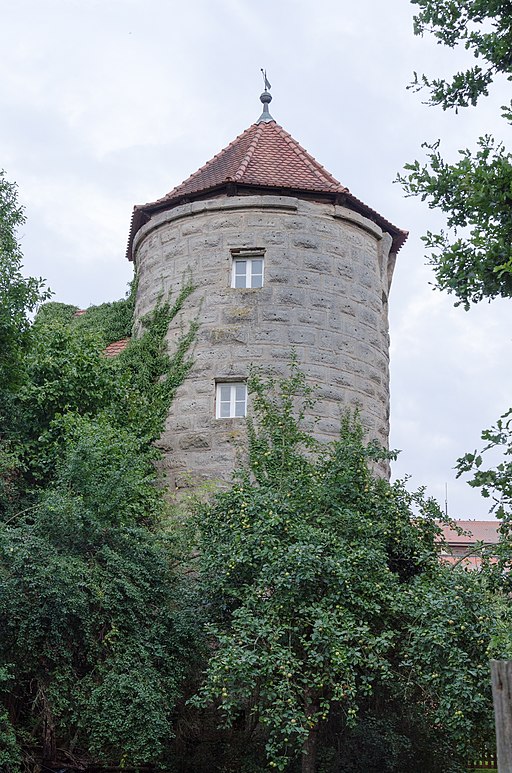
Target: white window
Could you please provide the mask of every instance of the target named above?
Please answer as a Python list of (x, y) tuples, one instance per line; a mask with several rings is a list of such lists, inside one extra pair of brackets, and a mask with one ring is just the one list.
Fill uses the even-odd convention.
[(247, 385), (243, 382), (232, 382), (230, 383), (217, 383), (216, 398), (216, 418), (220, 419), (225, 418), (241, 418), (246, 416), (247, 410)]
[(232, 282), (231, 286), (234, 288), (260, 288), (263, 286), (264, 268), (264, 263), (263, 254), (253, 257), (240, 257), (233, 254), (232, 277)]

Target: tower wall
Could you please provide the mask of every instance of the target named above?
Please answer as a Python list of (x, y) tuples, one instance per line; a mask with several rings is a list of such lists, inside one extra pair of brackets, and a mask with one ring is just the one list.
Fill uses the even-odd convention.
[[(293, 348), (301, 368), (317, 389), (315, 434), (324, 441), (338, 437), (341, 412), (357, 407), (368, 435), (387, 447), (389, 423), (389, 349), (387, 299), (395, 255), (390, 253), (391, 237), (373, 222), (344, 207), (285, 196), (223, 196), (182, 205), (156, 215), (139, 230), (133, 247), (139, 283), (135, 319), (140, 321), (161, 297), (175, 296), (186, 279), (191, 278), (196, 288), (171, 326), (168, 335), (170, 350), (190, 321), (197, 318), (200, 323), (193, 355), (194, 366), (173, 401), (161, 441), (171, 481), (180, 487), (198, 479), (228, 478), (236, 463), (237, 450), (245, 435), (244, 419), (215, 419), (215, 383), (221, 381), (245, 380), (252, 364), (285, 374)], [(264, 250), (265, 271), (264, 286), (258, 289), (235, 289), (231, 287), (232, 250), (251, 248)]]

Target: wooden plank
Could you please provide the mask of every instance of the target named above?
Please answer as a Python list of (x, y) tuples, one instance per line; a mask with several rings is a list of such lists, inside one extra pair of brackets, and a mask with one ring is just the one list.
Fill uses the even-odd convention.
[(495, 721), (498, 768), (498, 773), (512, 773), (512, 660), (503, 661), (491, 660), (491, 676)]

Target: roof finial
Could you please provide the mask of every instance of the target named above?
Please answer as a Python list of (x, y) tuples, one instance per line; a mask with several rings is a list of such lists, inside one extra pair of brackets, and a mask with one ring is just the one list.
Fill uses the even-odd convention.
[(263, 111), (260, 117), (256, 122), (257, 124), (265, 122), (269, 122), (274, 121), (274, 118), (270, 115), (269, 111), (268, 106), (272, 99), (272, 97), (269, 92), (271, 85), (267, 78), (266, 71), (261, 68), (262, 73), (264, 81), (264, 92), (260, 96), (260, 100), (263, 104)]

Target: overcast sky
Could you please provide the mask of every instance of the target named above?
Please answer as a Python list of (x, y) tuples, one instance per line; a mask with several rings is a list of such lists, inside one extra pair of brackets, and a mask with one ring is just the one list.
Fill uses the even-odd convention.
[(406, 0), (259, 0), (3, 0), (0, 58), (0, 165), (17, 184), (28, 220), (21, 234), (26, 274), (44, 277), (59, 301), (83, 307), (123, 297), (133, 271), (124, 257), (132, 205), (158, 199), (198, 168), (256, 120), (260, 113), (261, 67), (265, 67), (272, 85), (273, 117), (357, 197), (412, 235), (399, 255), (391, 296), (391, 447), (403, 449), (393, 471), (398, 476), (411, 474), (410, 487), (423, 485), (444, 504), (447, 482), (449, 514), (461, 518), (487, 518), (488, 502), (453, 474), (457, 457), (479, 446), (479, 433), (511, 405), (511, 301), (485, 303), (466, 313), (448, 296), (432, 290), (432, 274), (425, 261), (420, 235), (443, 224), (441, 218), (417, 200), (407, 199), (393, 179), (406, 162), (422, 157), (421, 142), (441, 139), (446, 156), (455, 160), (458, 146), (474, 146), (477, 136), (491, 131), (506, 139), (499, 118), (499, 105), (510, 99), (504, 82), (477, 108), (456, 115), (423, 105), (421, 96), (406, 89), (414, 70), (435, 75), (448, 74), (464, 65), (466, 55), (442, 49), (430, 39), (412, 36), (413, 6)]

